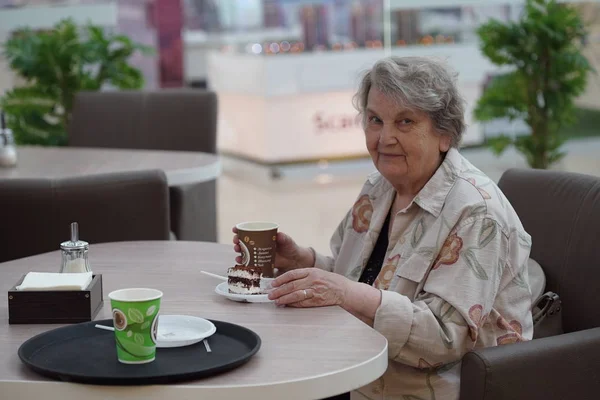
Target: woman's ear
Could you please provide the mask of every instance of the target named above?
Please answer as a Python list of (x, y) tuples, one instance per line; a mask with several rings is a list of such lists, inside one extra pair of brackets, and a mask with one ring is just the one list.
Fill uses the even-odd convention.
[(450, 135), (446, 134), (441, 134), (439, 140), (439, 150), (441, 153), (445, 153), (450, 149), (451, 139)]

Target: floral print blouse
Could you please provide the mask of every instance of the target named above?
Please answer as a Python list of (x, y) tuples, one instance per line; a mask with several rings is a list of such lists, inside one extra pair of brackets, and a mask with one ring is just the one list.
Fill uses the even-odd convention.
[[(374, 328), (387, 338), (390, 363), (384, 376), (353, 394), (353, 398), (419, 400), (458, 400), (460, 379), (460, 360), (465, 353), (472, 349), (513, 343), (531, 339), (533, 332), (531, 310), (532, 297), (528, 279), (527, 266), (532, 240), (525, 231), (516, 213), (496, 184), (464, 158), (456, 149), (451, 149), (436, 172), (407, 208), (413, 210), (410, 220), (406, 221), (406, 212), (395, 215), (385, 262), (373, 286), (382, 290), (382, 299), (374, 320)], [(394, 188), (378, 172), (368, 178), (356, 202), (334, 233), (331, 241), (332, 257), (316, 254), (315, 267), (341, 274), (355, 281), (359, 279), (376, 242), (395, 195)]]

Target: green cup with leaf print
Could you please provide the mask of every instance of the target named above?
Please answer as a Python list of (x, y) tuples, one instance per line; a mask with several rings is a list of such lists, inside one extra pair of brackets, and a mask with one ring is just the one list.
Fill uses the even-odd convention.
[(155, 360), (158, 326), (158, 320), (161, 300), (163, 293), (159, 290), (143, 288), (133, 288), (114, 291), (108, 294), (111, 305), (118, 361), (125, 364), (142, 364), (151, 362)]

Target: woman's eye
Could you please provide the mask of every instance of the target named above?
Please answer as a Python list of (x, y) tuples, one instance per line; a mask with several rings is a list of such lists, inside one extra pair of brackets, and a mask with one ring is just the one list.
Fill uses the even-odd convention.
[(403, 119), (400, 122), (401, 125), (408, 125), (412, 123), (413, 121), (407, 118)]
[(372, 117), (369, 117), (369, 122), (372, 123), (381, 123), (381, 121), (378, 117), (374, 116), (370, 116)]

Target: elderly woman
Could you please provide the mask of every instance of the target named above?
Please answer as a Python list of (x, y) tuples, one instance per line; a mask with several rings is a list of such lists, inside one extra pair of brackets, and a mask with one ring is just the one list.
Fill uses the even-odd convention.
[[(425, 58), (391, 58), (382, 59), (364, 76), (355, 99), (363, 121), (367, 148), (378, 171), (369, 177), (355, 203), (333, 235), (331, 245), (333, 257), (326, 257), (309, 248), (301, 247), (285, 234), (279, 233), (276, 266), (282, 274), (273, 281), (269, 296), (276, 304), (297, 307), (340, 306), (385, 336), (389, 343), (389, 367), (383, 377), (358, 391), (356, 398), (379, 399), (458, 399), (461, 357), (470, 349), (501, 345), (531, 339), (533, 329), (527, 267), (531, 242), (514, 210), (496, 185), (462, 156), (457, 149), (465, 127), (463, 102), (452, 75), (438, 62)], [(239, 252), (238, 237), (234, 236), (235, 249)]]

